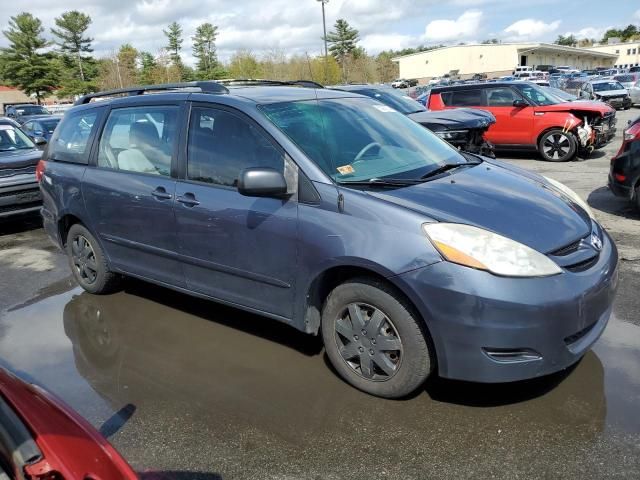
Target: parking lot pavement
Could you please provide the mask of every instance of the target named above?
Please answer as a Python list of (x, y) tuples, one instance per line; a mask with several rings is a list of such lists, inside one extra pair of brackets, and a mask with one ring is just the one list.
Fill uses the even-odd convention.
[[(605, 189), (609, 159), (620, 144), (620, 138), (586, 161), (558, 164), (544, 163), (521, 154), (507, 161), (563, 181), (586, 198), (617, 242), (621, 253), (620, 288), (610, 325), (593, 350), (573, 368), (547, 378), (507, 385), (483, 385), (432, 379), (421, 393), (405, 401), (388, 401), (362, 394), (342, 382), (329, 367), (318, 339), (304, 335), (273, 321), (135, 281), (128, 282), (124, 291), (108, 296), (89, 296), (71, 283), (65, 258), (52, 247), (35, 220), (0, 225), (0, 365), (55, 392), (102, 431), (143, 477), (182, 479), (285, 479), (564, 478), (640, 478), (640, 300), (640, 215)], [(637, 111), (619, 112), (619, 138), (626, 122)]]

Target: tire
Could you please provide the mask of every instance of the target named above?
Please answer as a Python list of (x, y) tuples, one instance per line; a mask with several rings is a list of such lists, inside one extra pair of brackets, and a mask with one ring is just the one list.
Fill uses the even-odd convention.
[(560, 162), (572, 160), (575, 156), (577, 151), (577, 141), (574, 135), (570, 132), (566, 132), (559, 128), (554, 128), (544, 133), (540, 138), (538, 145), (538, 150), (540, 154), (545, 161)]
[(410, 304), (392, 288), (383, 282), (363, 277), (350, 280), (338, 286), (329, 294), (322, 313), (322, 334), (327, 356), (341, 377), (353, 386), (367, 393), (384, 398), (402, 398), (416, 391), (430, 375), (434, 366), (432, 342)]
[(67, 236), (66, 249), (72, 274), (80, 286), (86, 291), (93, 294), (106, 294), (117, 290), (121, 277), (110, 271), (104, 254), (99, 244), (93, 235), (82, 224), (74, 224), (70, 229)]

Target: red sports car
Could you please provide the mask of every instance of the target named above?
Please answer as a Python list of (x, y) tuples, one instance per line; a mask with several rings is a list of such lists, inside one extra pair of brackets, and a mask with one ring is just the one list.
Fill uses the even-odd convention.
[(434, 87), (428, 99), (427, 107), (431, 110), (439, 110), (463, 107), (477, 108), (489, 111), (496, 117), (496, 123), (489, 128), (485, 135), (486, 140), (494, 144), (496, 149), (513, 150), (518, 149), (538, 151), (542, 158), (548, 161), (567, 161), (573, 159), (576, 155), (585, 156), (595, 149), (606, 145), (615, 135), (616, 111), (604, 102), (588, 101), (564, 101), (549, 91), (530, 82), (512, 82), (473, 83), (461, 85)]

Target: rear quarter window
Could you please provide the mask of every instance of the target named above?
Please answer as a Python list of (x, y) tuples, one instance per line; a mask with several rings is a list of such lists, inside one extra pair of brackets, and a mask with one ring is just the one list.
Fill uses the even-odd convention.
[(478, 106), (482, 106), (482, 91), (479, 89), (471, 89), (467, 90), (455, 90), (447, 92), (443, 92), (441, 95), (443, 102), (446, 106), (467, 107)]
[(88, 164), (89, 152), (92, 140), (94, 136), (100, 118), (104, 110), (103, 108), (95, 108), (67, 114), (61, 122), (59, 126), (56, 130), (49, 144), (48, 159), (55, 161), (85, 164)]

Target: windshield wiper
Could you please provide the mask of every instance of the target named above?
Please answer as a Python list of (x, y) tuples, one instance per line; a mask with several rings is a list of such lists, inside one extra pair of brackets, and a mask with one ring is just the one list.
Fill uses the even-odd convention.
[(421, 180), (413, 179), (392, 179), (372, 178), (367, 180), (355, 180), (337, 181), (337, 183), (341, 185), (372, 186), (400, 186), (413, 185), (417, 184), (422, 183)]

